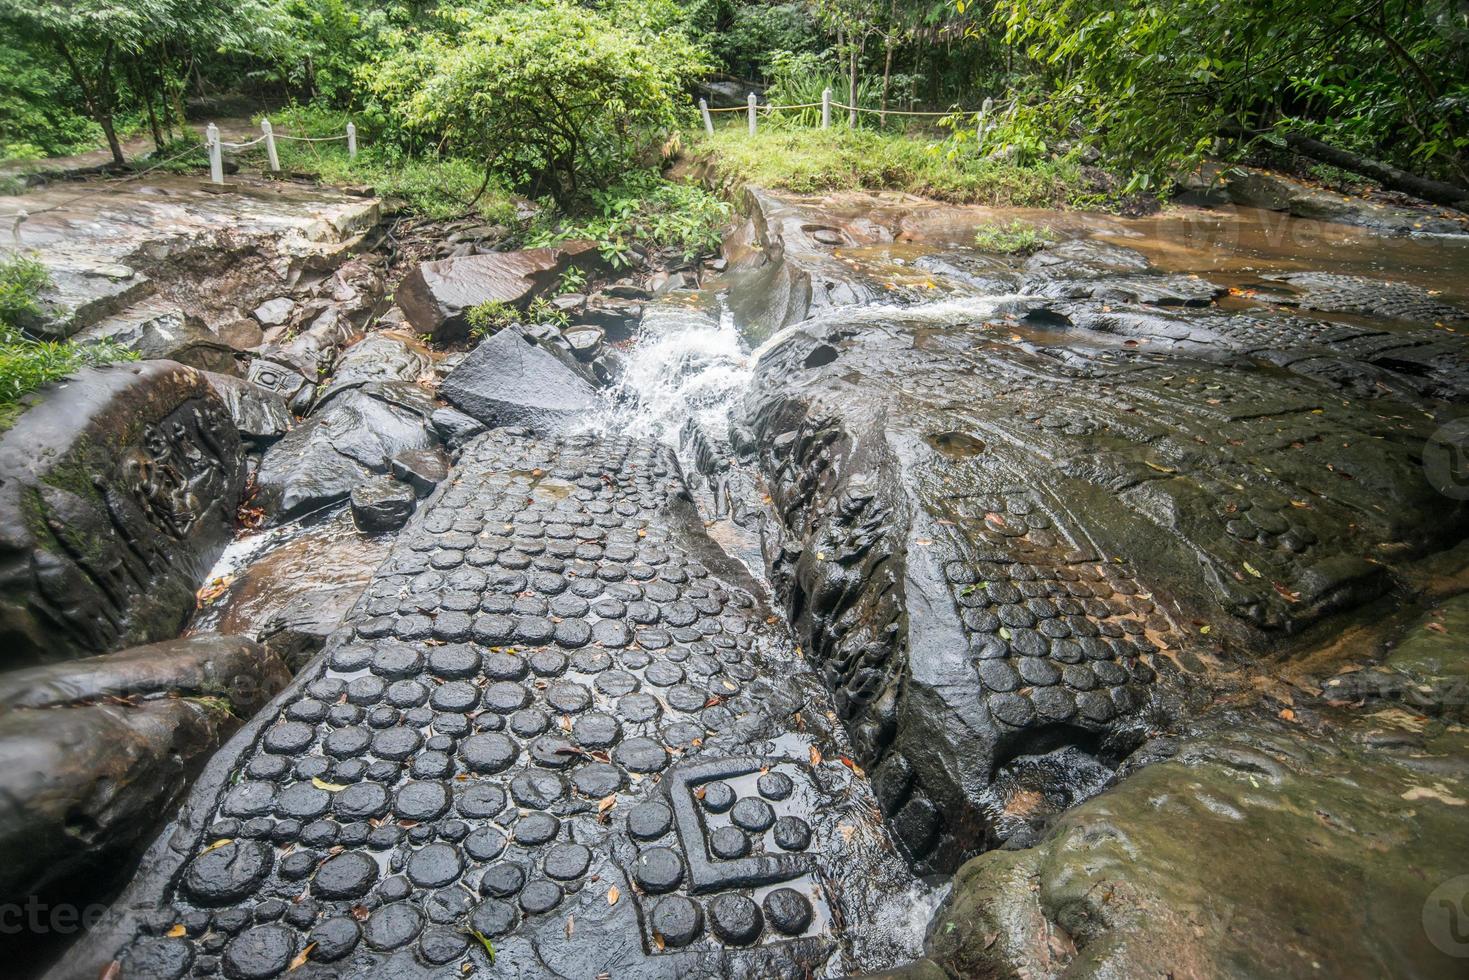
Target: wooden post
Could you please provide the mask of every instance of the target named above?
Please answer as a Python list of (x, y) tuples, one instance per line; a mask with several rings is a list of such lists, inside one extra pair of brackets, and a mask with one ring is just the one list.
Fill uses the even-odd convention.
[(222, 149), (218, 127), (212, 122), (206, 126), (206, 141), (208, 148), (211, 182), (223, 185)]
[(977, 144), (977, 153), (982, 154), (984, 149), (984, 145), (987, 128), (987, 119), (993, 107), (992, 98), (985, 98), (978, 116), (976, 132)]
[(757, 97), (754, 92), (750, 92), (747, 99), (748, 111), (748, 127), (749, 135), (754, 136), (757, 131)]
[(355, 124), (349, 121), (346, 126), (346, 130), (349, 158), (354, 158), (357, 154), (357, 144)]
[(832, 91), (830, 88), (825, 88), (822, 95), (822, 119), (821, 128), (824, 130), (830, 129), (831, 121), (831, 113)]
[(708, 105), (706, 100), (701, 98), (699, 101), (699, 106), (704, 124), (707, 134), (712, 136), (714, 133), (714, 129)]
[(269, 169), (273, 174), (281, 170), (272, 125), (268, 119), (262, 119), (262, 128), (267, 152)]

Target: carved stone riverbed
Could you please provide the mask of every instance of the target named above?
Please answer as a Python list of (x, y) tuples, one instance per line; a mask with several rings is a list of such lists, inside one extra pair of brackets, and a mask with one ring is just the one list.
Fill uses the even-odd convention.
[[(617, 345), (570, 301), (574, 325), (509, 327), (468, 353), (423, 350), (361, 318), (368, 337), (338, 356), (349, 322), (321, 326), (323, 359), (263, 413), (240, 410), (258, 382), (199, 388), (198, 404), (228, 402), (254, 477), (244, 513), (266, 531), (234, 544), (200, 596), (194, 629), (249, 635), (231, 663), (255, 658), (269, 677), (101, 924), (71, 949), (51, 977), (692, 977), (1281, 975), (1313, 962), (1335, 975), (1455, 976), (1460, 961), (1435, 938), (1428, 893), (1461, 875), (1469, 759), (1463, 732), (1469, 590), (1469, 475), (1452, 468), (1469, 394), (1468, 246), (1255, 212), (1185, 210), (1142, 221), (1032, 212), (1058, 241), (1029, 258), (977, 253), (975, 226), (1017, 216), (888, 197), (793, 198), (756, 192), (720, 263), (600, 287), (620, 303), (647, 304), (633, 345)], [(161, 636), (125, 631), (129, 598), (88, 652)], [(436, 277), (412, 286), (437, 303)]]

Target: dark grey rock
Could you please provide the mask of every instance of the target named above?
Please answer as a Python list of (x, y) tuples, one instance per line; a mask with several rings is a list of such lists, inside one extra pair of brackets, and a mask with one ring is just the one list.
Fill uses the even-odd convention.
[(416, 495), (413, 488), (405, 483), (387, 476), (377, 476), (353, 488), (350, 494), (351, 509), (354, 521), (360, 530), (370, 534), (396, 531), (406, 523), (412, 514), (416, 505)]
[(284, 399), (276, 392), (239, 378), (206, 371), (205, 375), (211, 387), (224, 403), (242, 439), (255, 447), (261, 447), (279, 438), (288, 432), (291, 426), (291, 416)]
[(0, 645), (6, 666), (85, 656), (175, 636), (195, 604), (194, 591), (233, 534), (234, 515), (245, 476), (239, 437), (226, 407), (200, 371), (164, 361), (84, 369), (64, 383), (49, 386), (27, 399), (35, 403), (0, 438)]
[(437, 440), (427, 422), (434, 408), (431, 398), (418, 387), (400, 382), (373, 382), (340, 391), (318, 408), (316, 412), (266, 452), (256, 476), (256, 503), (265, 510), (267, 523), (281, 522), (347, 498), (355, 487), (367, 482), (373, 475), (389, 472), (392, 457), (406, 451), (430, 448)]
[(506, 328), (482, 343), (441, 384), (440, 396), (488, 426), (524, 426), (541, 432), (555, 430), (595, 409), (599, 405), (594, 388), (552, 349), (537, 344), (516, 328)]
[(419, 497), (427, 496), (449, 475), (449, 465), (441, 450), (435, 449), (412, 450), (394, 455), (390, 464), (393, 475), (413, 488)]

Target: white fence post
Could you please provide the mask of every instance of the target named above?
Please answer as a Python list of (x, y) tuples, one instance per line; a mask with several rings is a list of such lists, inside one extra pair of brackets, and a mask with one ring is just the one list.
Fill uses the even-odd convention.
[(268, 119), (262, 119), (262, 129), (267, 151), (269, 168), (272, 173), (277, 172), (281, 169), (272, 125)]
[(14, 221), (11, 231), (14, 242), (14, 248), (17, 252), (21, 250), (22, 246), (21, 227), (28, 217), (28, 212), (24, 209), (20, 209), (13, 215)]
[(219, 129), (212, 121), (206, 128), (206, 141), (208, 149), (211, 181), (216, 184), (223, 184), (222, 150)]
[(983, 154), (984, 145), (987, 128), (987, 119), (993, 107), (992, 99), (986, 98), (983, 102), (978, 117), (976, 133), (977, 141), (977, 153)]
[(831, 124), (831, 113), (832, 91), (830, 88), (825, 88), (822, 94), (822, 119), (821, 128), (824, 130), (829, 129)]
[(755, 135), (757, 131), (757, 97), (754, 92), (750, 92), (747, 99), (748, 111), (748, 129), (751, 136)]
[(711, 136), (715, 133), (708, 105), (706, 100), (701, 98), (699, 101), (699, 106), (706, 131)]
[(355, 124), (349, 121), (346, 126), (346, 130), (349, 158), (354, 158), (357, 154), (357, 144)]

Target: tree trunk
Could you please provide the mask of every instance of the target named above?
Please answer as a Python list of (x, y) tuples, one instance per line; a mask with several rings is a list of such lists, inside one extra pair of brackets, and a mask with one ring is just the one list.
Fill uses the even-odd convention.
[(1284, 135), (1285, 143), (1298, 153), (1376, 180), (1384, 186), (1438, 204), (1469, 212), (1469, 189), (1452, 184), (1417, 175), (1388, 164), (1298, 134), (1288, 133)]
[(893, 53), (893, 47), (891, 33), (885, 35), (885, 61), (882, 87), (880, 124), (885, 127), (889, 99), (891, 72)]
[(88, 112), (103, 129), (114, 163), (120, 167), (125, 165), (124, 155), (115, 131), (112, 115), (113, 108), (112, 41), (107, 43), (95, 86), (89, 83), (71, 51), (63, 42), (58, 42), (57, 48), (82, 94), (84, 104)]
[(152, 92), (147, 84), (143, 67), (139, 63), (134, 63), (134, 75), (140, 97), (145, 105), (149, 124), (156, 151), (161, 151), (165, 144), (163, 133), (155, 109)]
[(857, 104), (858, 97), (857, 86), (858, 51), (856, 44), (852, 42), (849, 34), (849, 93), (848, 97), (849, 113), (849, 128), (855, 129), (858, 121)]
[[(1408, 194), (1429, 202), (1469, 212), (1469, 188), (1417, 175), (1394, 166), (1296, 133), (1287, 132), (1277, 135), (1293, 150), (1302, 155), (1369, 178), (1388, 188)], [(1265, 133), (1235, 124), (1224, 127), (1223, 135), (1237, 139), (1247, 139), (1261, 136)]]

